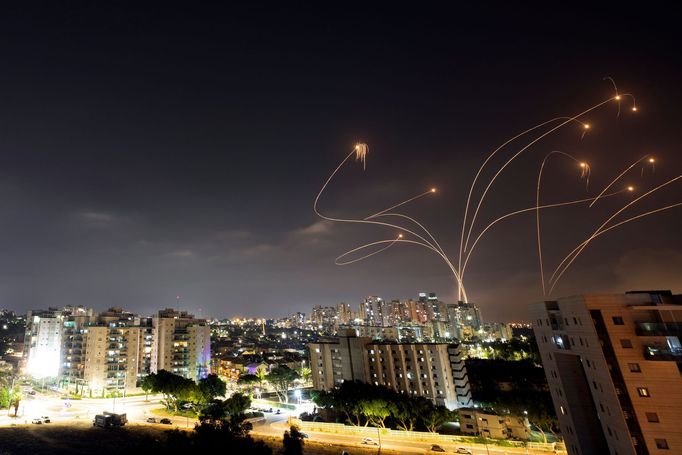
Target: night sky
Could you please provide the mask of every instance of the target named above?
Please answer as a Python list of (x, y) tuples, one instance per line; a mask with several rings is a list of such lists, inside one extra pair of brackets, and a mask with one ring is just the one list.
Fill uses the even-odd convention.
[[(449, 10), (413, 2), (406, 6), (316, 2), (314, 7), (286, 1), (272, 7), (258, 1), (238, 7), (197, 3), (90, 2), (5, 3), (0, 12), (0, 306), (20, 311), (71, 304), (103, 309), (115, 305), (146, 314), (175, 304), (204, 316), (277, 316), (343, 301), (356, 304), (367, 295), (406, 299), (422, 291), (436, 291), (445, 302), (456, 298), (453, 278), (437, 256), (416, 246), (399, 246), (347, 268), (333, 265), (335, 256), (359, 244), (394, 237), (396, 230), (319, 222), (311, 205), (324, 180), (359, 140), (370, 145), (365, 172), (356, 161), (346, 165), (321, 199), (321, 210), (335, 216), (363, 217), (436, 185), (440, 192), (404, 208), (429, 226), (452, 255), (456, 255), (465, 196), (474, 173), (490, 151), (515, 133), (556, 116), (575, 114), (615, 94), (605, 76), (614, 77), (620, 91), (636, 94), (639, 111), (633, 115), (625, 98), (619, 117), (615, 101), (582, 119), (593, 126), (582, 140), (579, 125), (569, 126), (528, 150), (495, 182), (481, 212), (479, 228), (503, 213), (534, 205), (537, 173), (544, 154), (559, 149), (591, 164), (589, 189), (571, 160), (554, 156), (547, 162), (542, 201), (548, 203), (594, 195), (629, 164), (648, 152), (657, 156), (656, 168), (635, 166), (616, 187), (634, 184), (640, 193), (682, 173), (680, 110), (682, 103), (679, 10), (595, 10), (590, 4), (570, 3), (544, 10), (508, 6)], [(566, 274), (553, 296), (585, 292), (619, 292), (641, 288), (682, 290), (682, 207), (613, 230), (590, 245)], [(469, 299), (480, 304), (485, 320), (526, 319), (526, 305), (541, 298), (532, 213), (497, 225), (480, 245), (468, 271)], [(543, 212), (543, 234), (548, 270), (633, 195), (621, 194), (594, 205)], [(629, 210), (620, 219), (682, 200), (680, 180)], [(491, 163), (494, 170), (519, 148), (517, 143)]]

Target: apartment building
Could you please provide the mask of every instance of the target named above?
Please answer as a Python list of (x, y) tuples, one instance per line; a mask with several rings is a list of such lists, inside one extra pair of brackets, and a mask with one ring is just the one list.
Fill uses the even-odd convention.
[(316, 390), (328, 390), (338, 386), (348, 380), (357, 380), (378, 385), (383, 385), (399, 392), (429, 398), (435, 403), (454, 409), (458, 406), (471, 406), (471, 395), (461, 352), (457, 346), (440, 343), (413, 343), (379, 342), (366, 337), (359, 337), (353, 333), (333, 339), (309, 344), (313, 385)]
[(141, 379), (148, 374), (164, 369), (195, 380), (206, 376), (210, 370), (210, 330), (205, 323), (189, 314), (173, 310), (162, 310), (154, 318), (141, 317), (119, 308), (113, 308), (95, 315), (91, 309), (67, 307), (62, 310), (31, 311), (26, 331), (25, 372), (37, 378), (58, 376), (61, 387), (82, 395), (99, 396), (136, 391)]
[(184, 311), (177, 311), (173, 309), (166, 309), (158, 312), (158, 314), (152, 317), (152, 325), (154, 334), (151, 355), (151, 371), (156, 372), (160, 370), (165, 370), (195, 380), (205, 377), (210, 371), (210, 329), (204, 320), (197, 319), (192, 315)]
[(682, 347), (679, 342), (682, 331), (682, 296), (674, 295), (669, 291), (639, 291), (612, 295), (580, 295), (531, 305), (530, 312), (534, 322), (534, 329), (557, 415), (569, 454), (610, 454), (614, 455), (682, 453)]
[(528, 418), (508, 415), (500, 415), (491, 410), (468, 408), (461, 408), (457, 410), (460, 417), (460, 428), (463, 434), (480, 435), (490, 438), (501, 439), (506, 439), (529, 440), (531, 436), (530, 426)]

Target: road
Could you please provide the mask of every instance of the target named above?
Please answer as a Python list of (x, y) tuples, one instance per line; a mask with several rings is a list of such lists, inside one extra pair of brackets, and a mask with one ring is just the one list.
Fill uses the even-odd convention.
[[(437, 443), (449, 453), (453, 453), (458, 448), (463, 447), (468, 449), (475, 455), (547, 455), (551, 452), (521, 449), (517, 448), (502, 448), (491, 445), (487, 448), (483, 445), (449, 444)], [(432, 444), (424, 442), (399, 440), (383, 436), (381, 436), (381, 448), (397, 451), (402, 454), (424, 454), (439, 453), (429, 451)], [(371, 446), (360, 444), (364, 436), (349, 434), (342, 434), (311, 431), (305, 431), (311, 441), (319, 442), (324, 444), (335, 445), (341, 444), (366, 448)], [(255, 437), (259, 435), (281, 437), (284, 431), (288, 429), (287, 420), (289, 416), (284, 413), (280, 415), (266, 414), (266, 421), (254, 426), (252, 433)], [(378, 442), (378, 435), (371, 439)]]
[[(145, 425), (148, 417), (160, 417), (151, 411), (160, 408), (161, 395), (150, 395), (146, 401), (145, 395), (113, 399), (96, 399), (66, 400), (53, 393), (40, 393), (33, 396), (27, 394), (19, 408), (19, 417), (11, 417), (3, 413), (0, 417), (0, 425), (4, 426), (29, 423), (35, 418), (48, 415), (53, 422), (83, 421), (88, 422), (97, 414), (107, 411), (127, 414), (128, 421)], [(475, 455), (548, 455), (549, 452), (514, 448), (501, 448), (494, 446), (451, 444), (438, 443), (450, 454), (460, 447), (468, 448)], [(260, 435), (279, 437), (288, 429), (287, 421), (290, 415), (288, 411), (281, 414), (265, 413), (265, 420), (255, 424), (252, 433), (256, 438)], [(401, 440), (394, 437), (381, 436), (381, 447), (407, 454), (437, 453), (429, 451), (431, 443)], [(351, 434), (343, 434), (307, 431), (310, 440), (325, 444), (334, 445), (340, 444), (359, 447), (369, 447), (361, 444), (363, 436)], [(170, 416), (176, 429), (193, 428), (195, 420), (182, 417)], [(379, 442), (378, 435), (372, 439)]]

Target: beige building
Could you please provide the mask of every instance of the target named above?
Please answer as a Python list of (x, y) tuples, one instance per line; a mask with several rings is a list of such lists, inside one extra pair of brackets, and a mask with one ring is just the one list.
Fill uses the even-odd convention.
[(357, 380), (378, 385), (383, 385), (399, 392), (429, 398), (435, 403), (453, 409), (458, 407), (471, 405), (471, 394), (461, 353), (456, 345), (433, 343), (402, 343), (373, 341), (369, 338), (351, 335), (339, 337), (329, 341), (309, 344), (313, 385), (316, 390), (328, 390), (339, 386), (346, 380)]
[(160, 310), (152, 319), (152, 325), (154, 334), (151, 358), (151, 371), (156, 372), (160, 370), (164, 370), (195, 380), (206, 376), (210, 371), (210, 329), (204, 320), (197, 319), (187, 312), (170, 309)]
[(581, 295), (530, 305), (535, 333), (556, 411), (569, 454), (665, 454), (682, 453), (682, 347), (679, 342), (682, 331), (682, 296), (674, 296), (668, 291), (647, 291), (610, 295)]
[(491, 411), (480, 409), (466, 408), (462, 408), (458, 410), (460, 418), (460, 426), (461, 432), (465, 434), (486, 436), (484, 437), (499, 439), (506, 439), (529, 440), (531, 435), (530, 425), (527, 419), (522, 417), (507, 415), (501, 416)]

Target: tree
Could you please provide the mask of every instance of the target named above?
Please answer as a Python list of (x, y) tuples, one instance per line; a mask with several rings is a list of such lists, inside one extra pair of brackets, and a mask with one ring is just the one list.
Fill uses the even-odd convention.
[(145, 401), (148, 401), (148, 394), (156, 389), (156, 374), (152, 373), (144, 377), (141, 382), (140, 387), (145, 393)]
[(414, 400), (407, 396), (402, 394), (397, 394), (398, 396), (394, 403), (395, 407), (393, 416), (398, 423), (398, 428), (405, 431), (413, 431), (418, 418), (415, 407), (413, 402)]
[(364, 399), (360, 401), (360, 406), (361, 412), (366, 418), (366, 425), (370, 424), (381, 428), (385, 428), (385, 421), (392, 413), (393, 405), (385, 399), (381, 397), (370, 399)]
[(159, 370), (158, 373), (153, 373), (149, 375), (153, 378), (149, 379), (151, 386), (150, 391), (156, 393), (160, 393), (164, 395), (164, 403), (168, 410), (178, 412), (180, 402), (186, 402), (196, 398), (199, 392), (197, 384), (191, 380), (164, 370)]
[(289, 430), (285, 431), (283, 437), (284, 455), (303, 455), (304, 438), (298, 427), (294, 425), (292, 425)]
[(198, 389), (201, 400), (203, 403), (207, 403), (219, 396), (225, 396), (226, 390), (226, 383), (220, 379), (216, 374), (210, 374), (205, 378), (200, 379), (198, 385)]
[(271, 384), (278, 396), (280, 402), (288, 403), (288, 392), (291, 388), (295, 380), (299, 379), (299, 374), (294, 370), (285, 365), (279, 365), (271, 371), (266, 377), (267, 381)]
[(418, 404), (417, 411), (421, 421), (425, 427), (430, 432), (435, 433), (444, 423), (454, 419), (453, 412), (442, 406), (435, 405), (427, 399), (421, 397), (417, 400)]
[(306, 367), (301, 367), (298, 371), (300, 377), (304, 384), (306, 384), (310, 383), (312, 376), (312, 371), (310, 368)]

